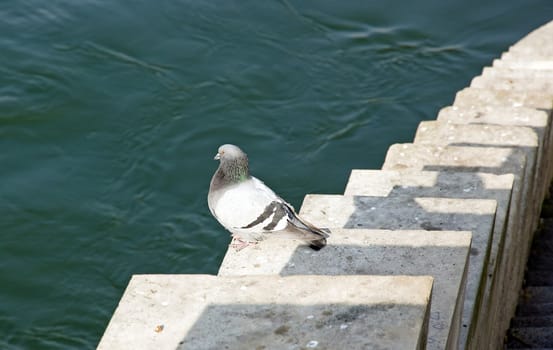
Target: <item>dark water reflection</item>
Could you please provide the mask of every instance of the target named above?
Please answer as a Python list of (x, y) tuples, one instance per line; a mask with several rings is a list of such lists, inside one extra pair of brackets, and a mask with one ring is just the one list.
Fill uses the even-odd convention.
[(219, 143), (238, 143), (249, 153), (253, 171), (298, 208), (305, 193), (341, 193), (351, 168), (379, 168), (389, 144), (411, 140), (419, 120), (434, 119), (438, 109), (452, 102), (454, 93), (511, 44), (547, 20), (553, 6), (549, 0), (517, 1), (429, 1), (415, 6), (409, 1), (318, 2), (309, 4), (292, 1), (137, 1), (59, 1), (51, 2), (35, 1), (3, 1), (0, 5), (0, 274), (0, 349), (94, 348), (132, 273), (215, 273), (230, 238), (209, 215), (205, 199), (210, 176), (217, 164), (211, 160)]

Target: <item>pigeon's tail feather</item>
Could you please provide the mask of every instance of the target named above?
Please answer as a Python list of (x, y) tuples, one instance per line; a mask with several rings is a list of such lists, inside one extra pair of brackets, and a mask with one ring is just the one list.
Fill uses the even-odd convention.
[(326, 238), (320, 238), (322, 239), (315, 240), (308, 242), (310, 243), (309, 247), (314, 250), (317, 251), (318, 251), (324, 247), (326, 246), (327, 242), (326, 243)]
[[(318, 228), (304, 220), (299, 217), (295, 212), (292, 207), (286, 206), (288, 214), (289, 221), (297, 230), (302, 232), (303, 239), (307, 241), (312, 249), (317, 250), (317, 251), (323, 248), (327, 243), (326, 239), (329, 235), (323, 230)], [(330, 232), (327, 228), (326, 231)]]
[[(310, 247), (311, 248), (317, 251), (321, 249), (326, 246), (327, 242), (326, 238), (329, 236), (326, 232), (310, 224), (303, 221), (302, 222), (313, 235), (310, 235), (315, 238), (309, 241)], [(330, 232), (328, 229), (326, 231)]]

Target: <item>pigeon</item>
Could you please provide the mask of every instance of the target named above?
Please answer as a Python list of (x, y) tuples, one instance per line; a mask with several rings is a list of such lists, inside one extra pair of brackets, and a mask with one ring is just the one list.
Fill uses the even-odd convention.
[(242, 244), (236, 244), (237, 251), (248, 245), (257, 243), (267, 237), (283, 237), (303, 240), (307, 242), (312, 249), (319, 250), (325, 246), (328, 235), (321, 229), (314, 226), (298, 216), (292, 206), (281, 198), (260, 180), (250, 175), (247, 155), (237, 146), (230, 144), (221, 145), (214, 159), (221, 161), (211, 180), (208, 196), (208, 205), (211, 212), (221, 225), (231, 232), (233, 238)]

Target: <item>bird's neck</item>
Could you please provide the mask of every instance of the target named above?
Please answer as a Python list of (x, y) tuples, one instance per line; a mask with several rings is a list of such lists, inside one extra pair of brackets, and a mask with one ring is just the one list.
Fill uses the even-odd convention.
[(241, 162), (228, 162), (221, 171), (228, 182), (237, 183), (247, 180), (249, 177), (249, 170), (248, 165)]

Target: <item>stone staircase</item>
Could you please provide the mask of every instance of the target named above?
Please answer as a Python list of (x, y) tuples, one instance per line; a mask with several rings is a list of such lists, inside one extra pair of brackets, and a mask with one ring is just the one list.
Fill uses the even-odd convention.
[[(217, 276), (197, 275), (134, 275), (98, 347), (102, 349), (269, 349), (500, 349), (516, 306), (533, 235), (537, 226), (541, 204), (553, 174), (551, 140), (551, 113), (553, 108), (553, 27), (552, 21), (521, 40), (456, 96), (454, 104), (441, 110), (436, 121), (421, 122), (413, 143), (391, 145), (381, 170), (353, 170), (343, 195), (306, 195), (299, 214), (315, 224), (333, 230), (327, 247), (316, 253), (297, 241), (270, 239), (240, 251), (228, 250)], [(519, 307), (513, 322), (519, 338), (530, 332), (551, 338), (553, 307), (550, 289), (540, 286), (525, 290), (533, 304)], [(542, 267), (526, 277), (527, 283), (544, 277), (549, 262), (541, 258), (532, 264)], [(540, 243), (545, 247), (553, 241)]]
[[(551, 213), (547, 213), (542, 220), (542, 225), (535, 236), (527, 266), (525, 277), (525, 285), (520, 296), (515, 316), (511, 321), (511, 327), (507, 334), (506, 349), (553, 349), (553, 220)], [(550, 196), (544, 206), (551, 208), (553, 201)]]

